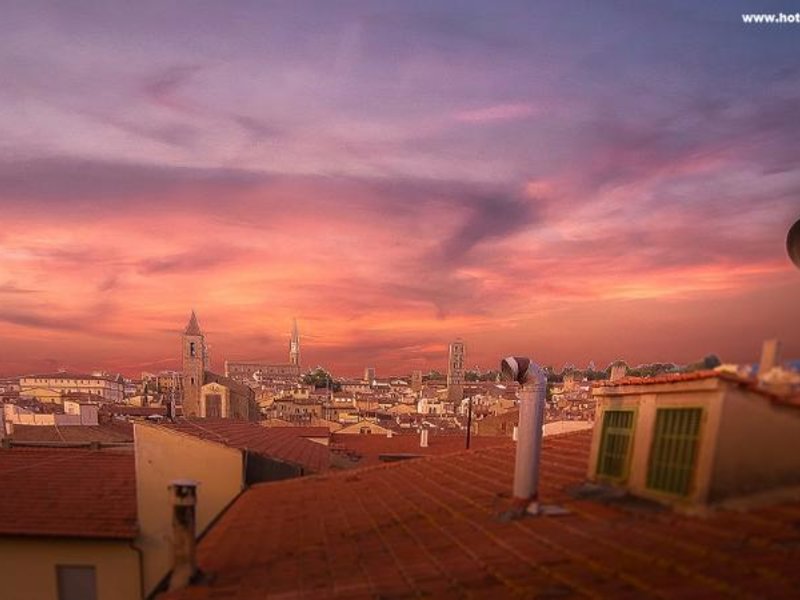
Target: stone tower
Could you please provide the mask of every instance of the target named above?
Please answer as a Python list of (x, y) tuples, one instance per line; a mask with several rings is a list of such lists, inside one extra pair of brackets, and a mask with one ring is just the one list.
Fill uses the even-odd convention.
[(299, 332), (296, 319), (294, 319), (289, 349), (289, 360), (290, 364), (295, 366), (300, 367), (300, 343)]
[(449, 402), (460, 403), (463, 398), (464, 368), (465, 347), (462, 341), (458, 340), (450, 344), (447, 380), (447, 396)]
[(183, 374), (183, 411), (185, 416), (200, 416), (200, 389), (204, 382), (204, 376), (207, 365), (206, 352), (206, 346), (204, 336), (200, 328), (194, 311), (192, 311), (191, 316), (182, 336), (183, 342), (182, 354)]

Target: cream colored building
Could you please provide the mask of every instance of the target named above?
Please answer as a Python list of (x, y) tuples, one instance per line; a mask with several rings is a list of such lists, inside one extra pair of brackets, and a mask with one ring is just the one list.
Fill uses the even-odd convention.
[(80, 598), (84, 600), (138, 600), (142, 599), (140, 556), (135, 544), (137, 534), (135, 501), (134, 457), (129, 450), (89, 450), (58, 448), (13, 448), (0, 450), (0, 595), (3, 600), (60, 600), (64, 598)]
[(154, 425), (136, 424), (134, 428), (135, 449), (136, 453), (137, 505), (140, 533), (137, 544), (143, 553), (143, 583), (146, 595), (150, 594), (166, 576), (172, 567), (171, 547), (172, 519), (168, 487), (174, 479), (190, 479), (198, 482), (198, 497), (196, 520), (196, 531), (199, 536), (238, 494), (245, 488), (244, 453), (240, 450)]
[(82, 374), (64, 373), (59, 373), (32, 375), (21, 377), (19, 381), (20, 395), (33, 397), (43, 402), (61, 403), (64, 395), (72, 393), (84, 393), (93, 395), (104, 401), (114, 403), (122, 402), (124, 395), (124, 384), (121, 377)]
[(759, 388), (755, 382), (722, 372), (707, 371), (637, 380), (626, 379), (593, 390), (598, 405), (589, 465), (589, 479), (623, 487), (636, 495), (689, 510), (731, 499), (800, 484), (800, 405)]

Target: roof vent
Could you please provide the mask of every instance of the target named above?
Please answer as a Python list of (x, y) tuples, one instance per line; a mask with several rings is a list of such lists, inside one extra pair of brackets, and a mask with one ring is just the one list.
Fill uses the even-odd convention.
[(192, 480), (180, 479), (172, 482), (169, 487), (172, 510), (173, 538), (173, 569), (169, 584), (169, 590), (175, 590), (187, 587), (197, 577), (195, 532), (196, 522), (196, 502), (197, 482)]

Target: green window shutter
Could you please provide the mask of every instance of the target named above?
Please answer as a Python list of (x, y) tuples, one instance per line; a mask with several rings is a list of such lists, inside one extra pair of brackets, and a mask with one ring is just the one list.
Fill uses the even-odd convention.
[(602, 433), (598, 459), (597, 471), (598, 475), (621, 480), (627, 476), (628, 459), (630, 453), (634, 419), (634, 410), (608, 410), (604, 412)]
[(692, 482), (697, 455), (700, 427), (703, 412), (702, 408), (657, 408), (654, 436), (650, 454), (647, 478), (647, 488), (681, 496), (688, 495)]

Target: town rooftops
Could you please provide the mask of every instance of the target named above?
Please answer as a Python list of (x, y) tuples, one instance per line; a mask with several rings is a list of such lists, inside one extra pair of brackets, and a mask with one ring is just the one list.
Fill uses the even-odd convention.
[(330, 452), (327, 447), (309, 440), (299, 433), (304, 433), (301, 428), (297, 428), (298, 434), (293, 427), (275, 428), (267, 428), (255, 423), (228, 419), (183, 419), (173, 422), (165, 422), (159, 426), (207, 440), (217, 442), (230, 447), (256, 452), (277, 460), (299, 466), (305, 470), (317, 473), (327, 471), (330, 467)]
[(244, 493), (199, 542), (198, 560), (208, 582), (163, 596), (171, 600), (196, 600), (226, 597), (241, 600), (269, 597), (402, 598), (406, 597), (557, 598), (579, 597), (628, 598), (794, 597), (800, 583), (797, 563), (800, 546), (800, 499), (749, 512), (720, 511), (705, 519), (680, 516), (657, 505), (624, 497), (604, 497), (602, 491), (584, 484), (590, 439), (589, 431), (545, 438), (540, 489), (542, 502), (562, 505), (570, 514), (505, 521), (497, 517), (508, 506), (514, 467), (514, 445), (508, 441), (496, 447), (382, 465), (322, 476), (256, 485)]
[(122, 451), (38, 448), (0, 449), (0, 536), (45, 536), (114, 539), (134, 539), (137, 533), (137, 520), (134, 457), (133, 453)]

